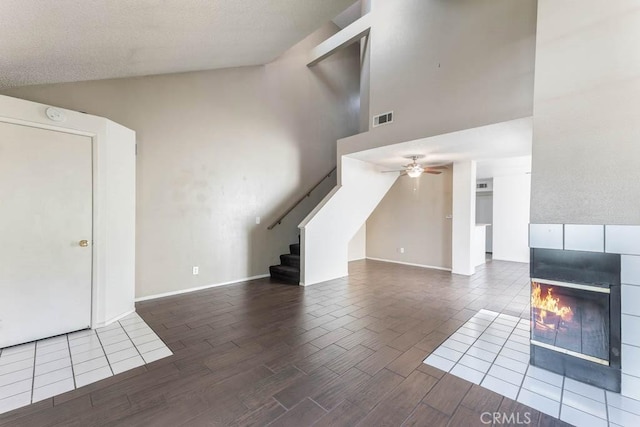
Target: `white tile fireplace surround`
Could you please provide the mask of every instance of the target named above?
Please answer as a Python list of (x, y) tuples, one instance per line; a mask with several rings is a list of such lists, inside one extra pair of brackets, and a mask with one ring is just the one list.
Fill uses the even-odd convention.
[(529, 320), (485, 310), (481, 310), (425, 359), (424, 363), (474, 383), (547, 414), (579, 427), (619, 426), (628, 427), (640, 426), (640, 400), (636, 400), (564, 377), (560, 375), (529, 365)]
[(585, 225), (563, 224), (530, 224), (530, 248), (551, 249), (621, 254), (621, 367), (622, 395), (640, 400), (640, 225)]
[(108, 326), (94, 330), (85, 330), (2, 349), (0, 349), (0, 414), (33, 403), (49, 398), (171, 355), (173, 354), (164, 343), (136, 313), (132, 314)]

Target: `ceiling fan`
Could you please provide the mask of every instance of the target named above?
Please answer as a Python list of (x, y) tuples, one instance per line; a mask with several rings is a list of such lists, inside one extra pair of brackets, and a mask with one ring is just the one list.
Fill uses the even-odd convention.
[(405, 156), (405, 158), (413, 160), (411, 163), (403, 166), (404, 169), (399, 170), (385, 171), (381, 171), (384, 173), (397, 172), (401, 172), (400, 176), (407, 175), (410, 177), (415, 178), (420, 176), (424, 173), (433, 174), (441, 174), (443, 170), (448, 169), (448, 166), (422, 166), (415, 161), (424, 157), (423, 155), (412, 155), (410, 156)]

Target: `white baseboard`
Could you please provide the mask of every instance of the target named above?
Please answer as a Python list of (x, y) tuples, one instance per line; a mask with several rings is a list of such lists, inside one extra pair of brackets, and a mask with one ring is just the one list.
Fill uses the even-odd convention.
[(451, 268), (447, 268), (443, 267), (427, 265), (412, 263), (402, 262), (393, 260), (383, 259), (378, 258), (366, 257), (366, 259), (376, 261), (386, 262), (391, 263), (404, 265), (417, 267), (445, 271), (451, 272)]
[(347, 275), (345, 276), (343, 276), (332, 279), (328, 279), (324, 281), (312, 283), (310, 284), (306, 284), (303, 282), (299, 282), (299, 286), (306, 287), (313, 286), (321, 284), (324, 284), (331, 281), (341, 279), (349, 276)]
[(211, 288), (239, 283), (247, 281), (255, 280), (265, 278), (271, 276), (268, 274), (262, 274), (264, 275), (259, 275), (241, 279), (225, 282), (207, 285), (175, 291), (168, 292), (159, 294), (136, 298), (134, 302), (139, 302), (183, 294)]
[(516, 263), (530, 263), (530, 261), (531, 260), (522, 258), (516, 259), (512, 259), (497, 257), (492, 256), (492, 260), (495, 261), (518, 262)]
[(125, 317), (135, 312), (135, 308), (129, 310), (124, 313), (104, 322), (99, 323), (95, 326), (91, 328), (93, 329), (100, 328), (106, 326), (107, 326)]

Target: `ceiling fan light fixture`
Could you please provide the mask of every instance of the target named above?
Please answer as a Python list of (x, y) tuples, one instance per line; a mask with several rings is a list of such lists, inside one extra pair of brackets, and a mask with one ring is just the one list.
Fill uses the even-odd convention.
[(418, 165), (411, 165), (407, 170), (407, 175), (412, 178), (416, 178), (420, 176), (423, 173), (424, 169), (422, 166)]

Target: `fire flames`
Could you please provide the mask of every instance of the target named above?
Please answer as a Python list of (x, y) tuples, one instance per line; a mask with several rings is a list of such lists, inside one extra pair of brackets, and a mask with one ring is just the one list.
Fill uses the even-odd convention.
[(553, 296), (551, 287), (548, 287), (546, 295), (542, 298), (542, 290), (539, 283), (533, 282), (532, 287), (531, 306), (538, 309), (537, 311), (538, 315), (536, 321), (540, 324), (553, 328), (556, 325), (551, 325), (545, 320), (550, 312), (553, 316), (552, 317), (560, 316), (561, 319), (566, 322), (570, 322), (573, 318), (573, 312), (571, 308), (567, 306), (559, 306), (560, 299)]

